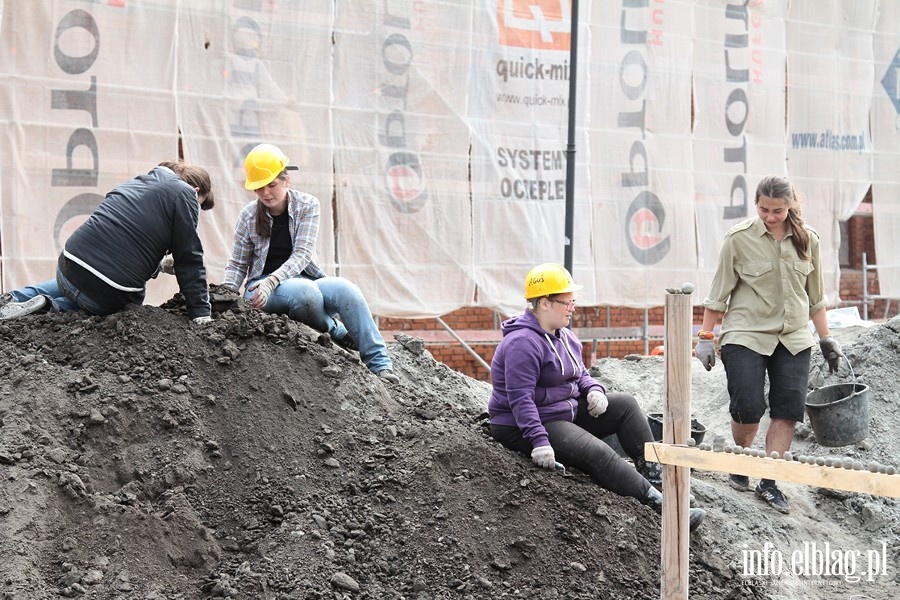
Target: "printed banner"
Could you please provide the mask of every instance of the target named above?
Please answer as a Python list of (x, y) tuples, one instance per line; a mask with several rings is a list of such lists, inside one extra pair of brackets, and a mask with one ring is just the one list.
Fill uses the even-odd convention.
[[(475, 233), (474, 250), (480, 305), (490, 307), (504, 314), (517, 314), (524, 307), (523, 290), (525, 276), (532, 267), (544, 262), (564, 263), (567, 243), (571, 244), (573, 277), (585, 288), (578, 301), (595, 304), (595, 272), (591, 259), (592, 231), (587, 172), (591, 156), (583, 131), (584, 114), (591, 109), (586, 103), (587, 68), (579, 65), (579, 120), (576, 124), (576, 166), (572, 240), (566, 240), (566, 191), (570, 77), (574, 76), (570, 65), (571, 13), (569, 2), (528, 0), (480, 1), (474, 15), (468, 114), (472, 139), (472, 198)], [(589, 48), (588, 27), (579, 27), (580, 48)], [(582, 3), (582, 23), (588, 23), (590, 3)]]
[(223, 12), (219, 0), (183, 3), (179, 29), (180, 49), (177, 55), (178, 81), (178, 116), (186, 159), (207, 168), (213, 180), (217, 203), (213, 210), (200, 213), (205, 262), (211, 283), (221, 281), (231, 250), (233, 229), (239, 213), (246, 203), (255, 200), (255, 193), (245, 190), (243, 160), (249, 150), (258, 143), (276, 144), (300, 170), (290, 172), (292, 187), (317, 197), (322, 205), (316, 258), (325, 271), (334, 275), (333, 162), (330, 104), (333, 3), (326, 0), (286, 3), (233, 2)]
[[(115, 186), (178, 154), (210, 170), (218, 205), (200, 217), (210, 283), (221, 281), (238, 211), (255, 196), (243, 189), (243, 155), (258, 142), (277, 143), (301, 170), (292, 174), (293, 186), (318, 197), (322, 206), (317, 258), (328, 273), (346, 276), (362, 289), (375, 315), (428, 318), (466, 306), (484, 306), (508, 315), (521, 311), (524, 275), (539, 262), (562, 262), (571, 250), (580, 303), (646, 307), (662, 305), (664, 289), (692, 280), (700, 302), (714, 271), (722, 236), (729, 227), (755, 212), (752, 199), (760, 176), (787, 172), (804, 199), (804, 217), (822, 235), (829, 302), (837, 303), (839, 223), (851, 216), (871, 183), (881, 295), (900, 296), (900, 266), (891, 245), (900, 228), (900, 82), (896, 2), (836, 0), (660, 1), (601, 0), (580, 3), (577, 70), (572, 66), (572, 6), (569, 0), (481, 0), (475, 3), (396, 1), (221, 2), (217, 0), (0, 2), (0, 236), (3, 291), (51, 279), (62, 243)], [(162, 303), (177, 289), (174, 279), (161, 277), (149, 284), (148, 303)], [(575, 154), (572, 209), (566, 205), (569, 151)], [(568, 147), (570, 113), (576, 116), (573, 148)], [(578, 94), (573, 106), (569, 97), (573, 76)], [(567, 240), (567, 218), (575, 224)]]
[(380, 2), (338, 3), (335, 32), (334, 111), (337, 152), (335, 164), (337, 186), (338, 260), (341, 273), (362, 287), (374, 312), (386, 316), (436, 316), (473, 303), (471, 211), (468, 194), (468, 131), (464, 116), (468, 58), (459, 45), (466, 39), (472, 11), (465, 3)]
[(873, 61), (873, 34), (878, 2), (874, 0), (791, 0), (787, 24), (789, 110), (788, 115), (788, 157), (789, 173), (803, 204), (805, 221), (819, 233), (829, 306), (839, 303), (840, 277), (839, 255), (840, 239), (839, 222), (849, 218), (863, 199), (871, 182), (873, 167), (872, 144), (869, 128), (869, 114), (872, 101)]
[(592, 251), (598, 276), (597, 300), (601, 304), (643, 307), (662, 305), (666, 288), (695, 280), (697, 255), (694, 231), (692, 164), (690, 140), (691, 118), (691, 11), (690, 2), (634, 3), (606, 0), (593, 3), (590, 94), (592, 111), (590, 122), (591, 152), (593, 169), (591, 181), (595, 243)]
[(703, 300), (716, 270), (720, 247), (728, 229), (745, 219), (756, 215), (754, 201), (757, 184), (762, 177), (771, 174), (784, 175), (788, 172), (785, 160), (785, 70), (786, 56), (784, 23), (786, 8), (785, 0), (753, 0), (747, 3), (724, 3), (719, 0), (702, 0), (694, 6), (694, 128), (693, 137), (695, 200), (696, 204), (699, 302)]
[[(175, 32), (174, 1), (152, 3), (90, 3), (73, 0), (50, 2), (4, 2), (0, 36), (5, 41), (0, 56), (0, 119), (3, 123), (0, 139), (0, 204), (4, 291), (55, 278), (56, 261), (67, 237), (80, 225), (113, 187), (151, 169), (162, 160), (178, 156), (177, 129), (171, 84), (174, 78)], [(152, 55), (152, 68), (138, 68)]]
[(878, 19), (874, 39), (874, 89), (871, 127), (873, 139), (874, 168), (873, 187), (873, 212), (876, 261), (880, 295), (889, 298), (900, 299), (900, 254), (897, 250), (897, 242), (900, 238), (900, 38), (897, 33), (900, 20), (900, 2), (880, 2)]

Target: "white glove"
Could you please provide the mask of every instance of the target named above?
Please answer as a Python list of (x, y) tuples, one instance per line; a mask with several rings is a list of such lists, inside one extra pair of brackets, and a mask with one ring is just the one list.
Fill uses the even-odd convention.
[(593, 390), (587, 394), (587, 401), (588, 413), (593, 417), (598, 417), (606, 411), (608, 406), (608, 400), (605, 394), (598, 390)]
[(175, 275), (174, 266), (174, 260), (173, 256), (169, 254), (164, 257), (159, 264), (159, 268), (160, 272), (170, 275)]
[(555, 454), (553, 449), (550, 445), (534, 447), (530, 455), (534, 464), (542, 468), (551, 469), (555, 468), (556, 461), (555, 460)]
[(713, 366), (715, 366), (716, 361), (714, 340), (708, 340), (700, 339), (695, 348), (695, 354), (696, 356), (707, 371), (710, 371)]
[(260, 309), (264, 308), (270, 295), (279, 286), (279, 281), (273, 274), (264, 279), (256, 282), (247, 289), (255, 292), (251, 298), (251, 302), (253, 306)]
[(211, 316), (199, 316), (201, 317), (196, 317), (191, 320), (195, 324), (200, 324), (200, 325), (209, 323), (213, 320)]

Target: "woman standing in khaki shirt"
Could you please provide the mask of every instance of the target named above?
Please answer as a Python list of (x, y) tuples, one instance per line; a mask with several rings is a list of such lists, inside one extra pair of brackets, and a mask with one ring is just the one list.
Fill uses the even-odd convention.
[[(743, 447), (751, 447), (767, 405), (764, 388), (766, 373), (770, 382), (768, 402), (770, 422), (765, 439), (765, 453), (778, 452), (780, 456), (790, 449), (796, 422), (803, 420), (808, 382), (811, 349), (816, 343), (806, 323), (811, 319), (820, 339), (819, 344), (832, 372), (836, 371), (842, 354), (839, 344), (830, 335), (826, 317), (824, 284), (818, 235), (803, 222), (793, 186), (785, 177), (767, 176), (758, 183), (755, 200), (758, 215), (735, 226), (726, 233), (710, 292), (704, 302), (704, 315), (695, 354), (708, 371), (715, 365), (715, 326), (724, 314), (718, 347), (728, 382), (732, 433), (735, 443)], [(755, 494), (781, 513), (789, 513), (789, 504), (774, 480), (761, 479), (755, 490)], [(750, 491), (749, 477), (731, 474), (729, 483), (738, 490)]]

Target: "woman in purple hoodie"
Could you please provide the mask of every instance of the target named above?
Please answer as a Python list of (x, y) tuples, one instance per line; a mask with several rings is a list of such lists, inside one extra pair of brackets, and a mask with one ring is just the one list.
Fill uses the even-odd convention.
[[(583, 287), (575, 283), (567, 270), (558, 264), (546, 263), (531, 269), (525, 282), (526, 311), (502, 323), (503, 338), (496, 350), (491, 366), (493, 389), (488, 405), (492, 436), (506, 447), (529, 455), (537, 466), (552, 469), (561, 463), (584, 471), (599, 485), (620, 495), (633, 497), (657, 509), (662, 506), (662, 495), (650, 482), (660, 483), (660, 466), (643, 460), (644, 444), (653, 440), (647, 420), (633, 396), (625, 393), (610, 393), (590, 375), (582, 360), (582, 343), (567, 326), (575, 309), (575, 292)], [(601, 439), (616, 434), (621, 446), (634, 462), (636, 470)], [(691, 508), (690, 521), (692, 531), (702, 522), (706, 511)]]

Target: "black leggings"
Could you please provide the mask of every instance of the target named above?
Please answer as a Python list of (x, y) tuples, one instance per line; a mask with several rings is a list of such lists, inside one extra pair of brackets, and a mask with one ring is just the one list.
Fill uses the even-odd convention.
[[(609, 404), (606, 412), (596, 418), (590, 416), (587, 411), (586, 399), (580, 397), (575, 421), (551, 421), (542, 424), (546, 430), (557, 461), (586, 473), (599, 485), (617, 494), (643, 500), (651, 484), (600, 438), (615, 434), (625, 453), (633, 459), (643, 458), (645, 443), (654, 441), (646, 417), (631, 394), (611, 392), (607, 394)], [(530, 456), (532, 444), (523, 437), (518, 427), (491, 424), (491, 435), (504, 446)]]

